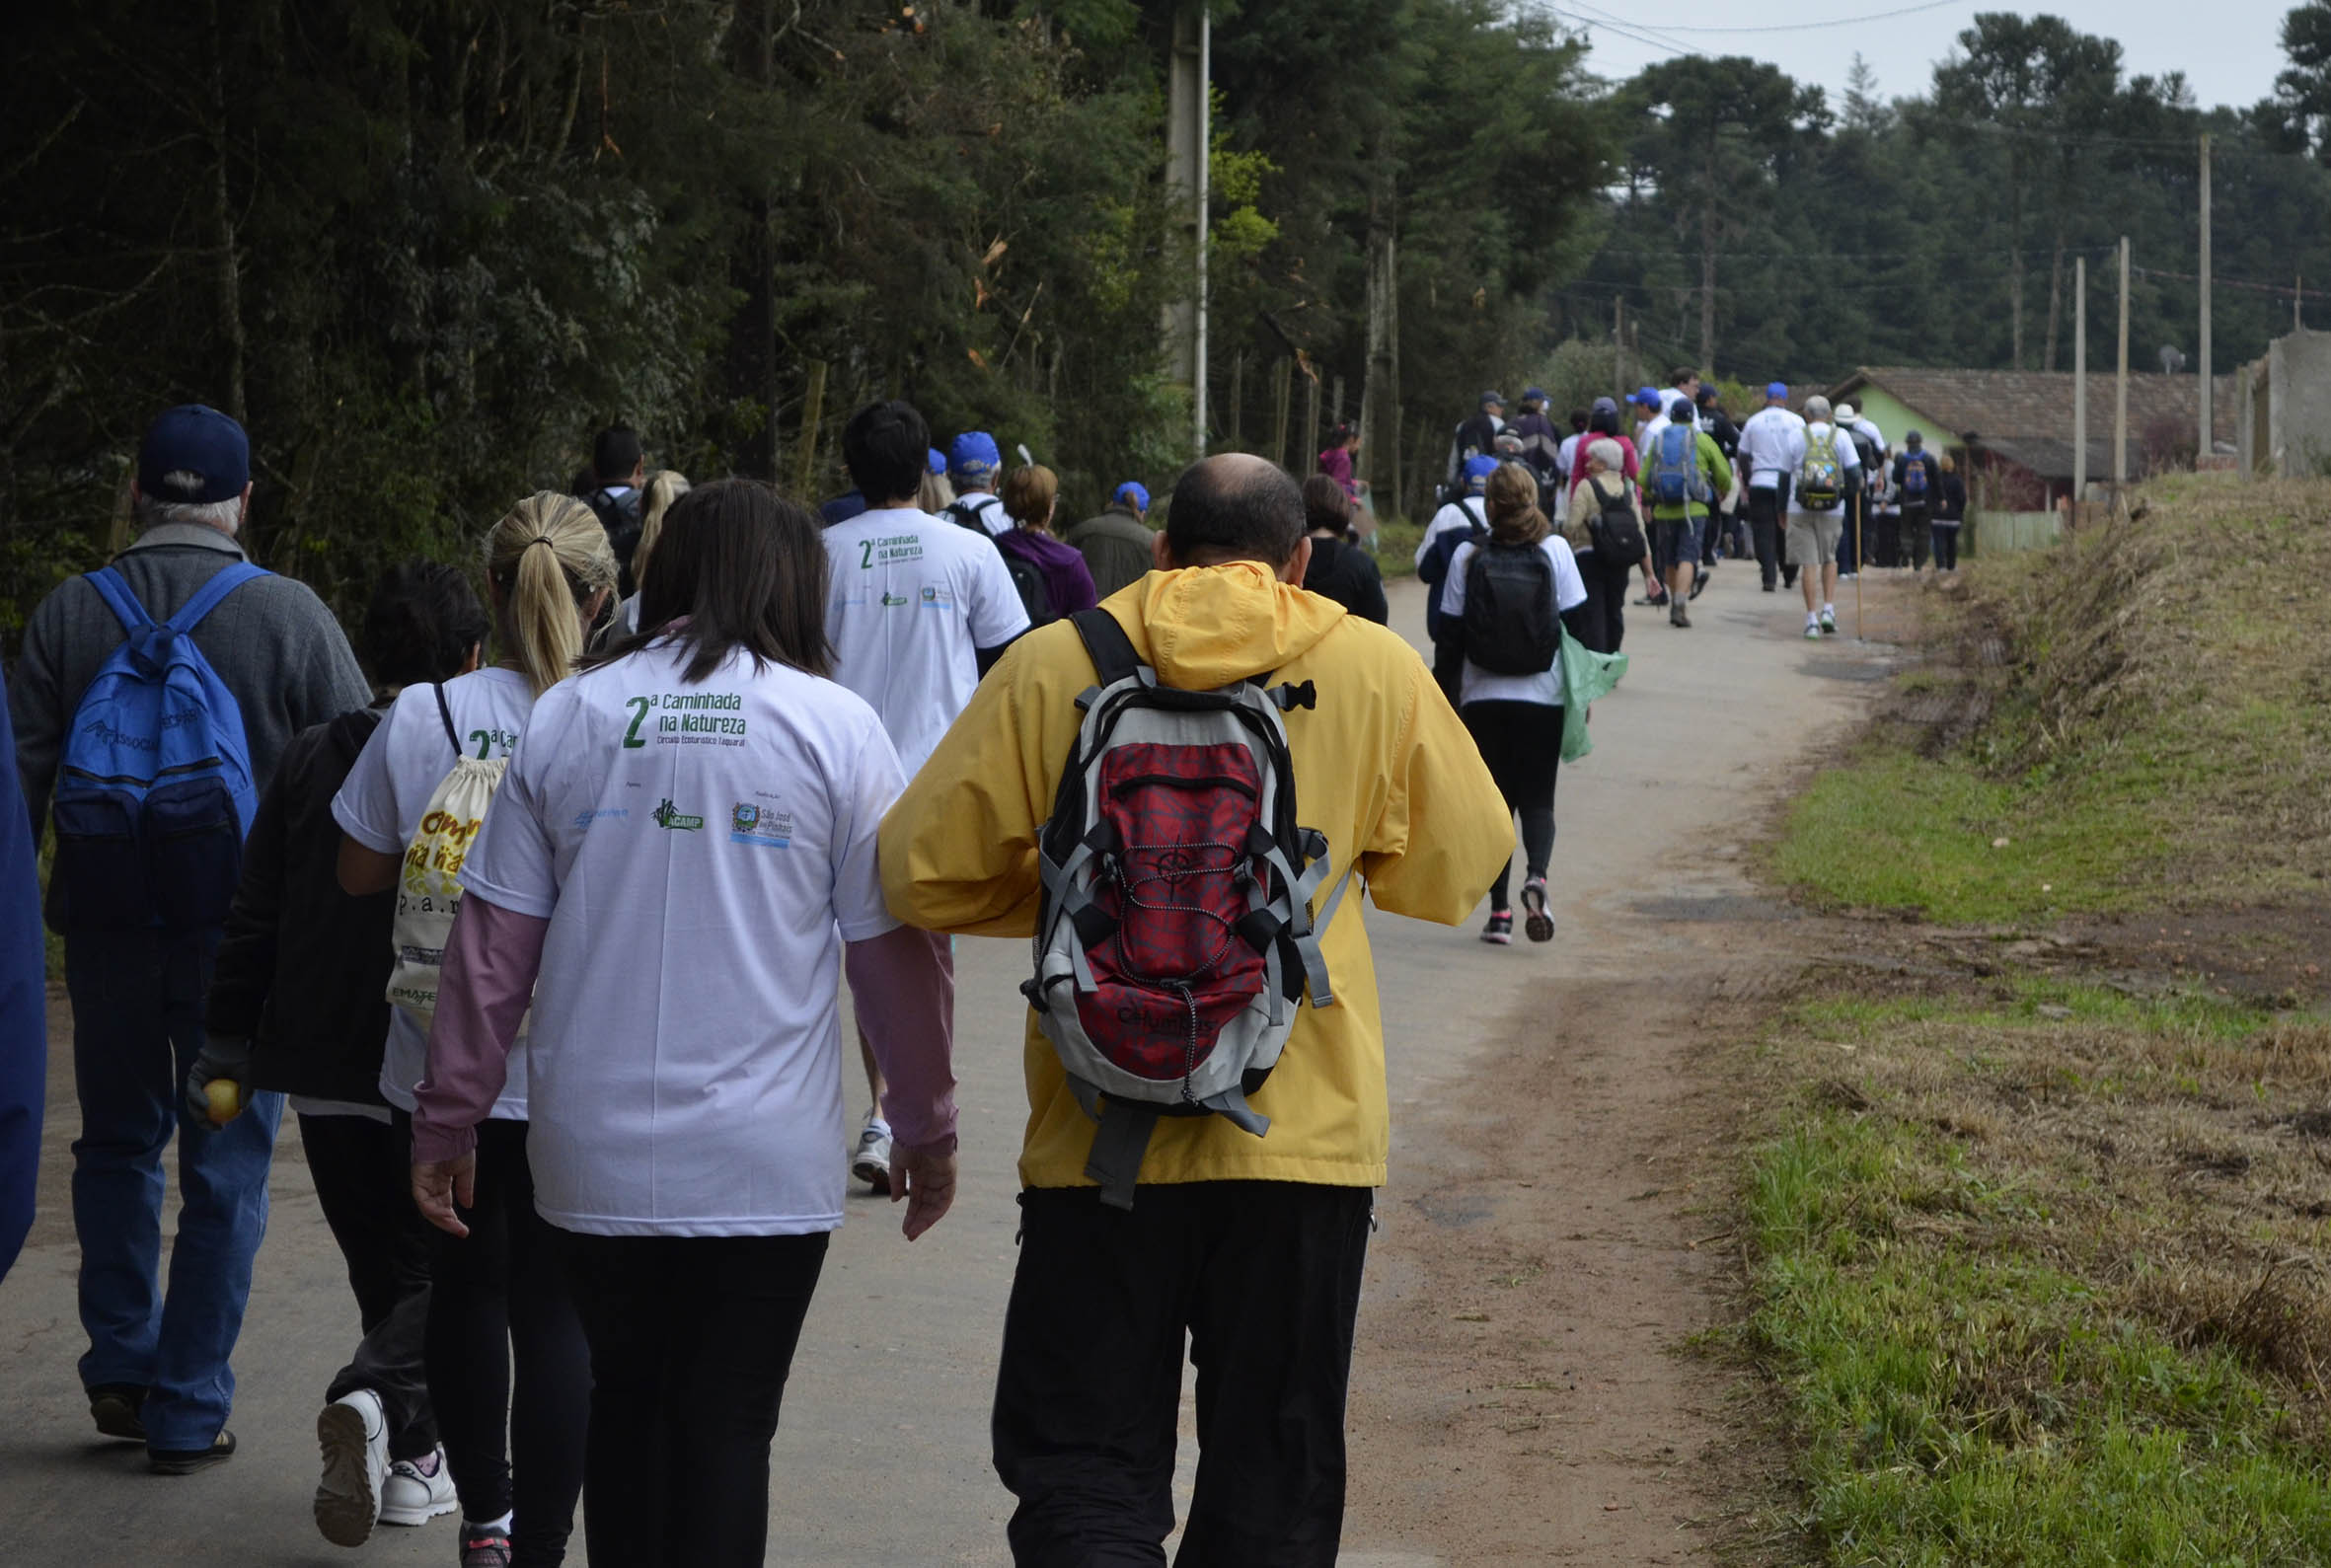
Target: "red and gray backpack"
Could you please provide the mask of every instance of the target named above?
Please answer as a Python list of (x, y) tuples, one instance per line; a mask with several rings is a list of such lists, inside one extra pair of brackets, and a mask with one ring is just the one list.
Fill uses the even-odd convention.
[(1330, 869), (1325, 836), (1299, 824), (1283, 710), (1316, 706), (1315, 688), (1243, 681), (1210, 692), (1165, 687), (1109, 613), (1094, 609), (1071, 616), (1099, 675), (1078, 702), (1085, 715), (1040, 841), (1041, 902), (1034, 942), (1035, 974), (1022, 987), (1085, 1110), (1099, 1123), (1086, 1170), (1107, 1205), (1127, 1209), (1158, 1117), (1217, 1114), (1259, 1137), (1269, 1125), (1248, 1103), (1276, 1063), (1307, 993), (1314, 1008), (1334, 1005), (1318, 943), (1351, 877), (1348, 864), (1315, 921), (1310, 903)]

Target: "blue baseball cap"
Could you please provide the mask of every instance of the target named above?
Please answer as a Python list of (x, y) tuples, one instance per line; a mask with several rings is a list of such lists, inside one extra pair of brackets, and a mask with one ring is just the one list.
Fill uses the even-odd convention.
[(1660, 405), (1660, 398), (1657, 390), (1646, 385), (1638, 388), (1629, 401), (1638, 406), (1656, 410)]
[(1523, 395), (1523, 402), (1545, 402), (1546, 395), (1543, 390), (1538, 387), (1527, 387)]
[(947, 471), (947, 458), (945, 453), (935, 447), (928, 449), (928, 465), (930, 473), (936, 476), (943, 476)]
[(1135, 509), (1146, 513), (1149, 508), (1151, 499), (1150, 494), (1140, 483), (1128, 481), (1118, 486), (1112, 495), (1114, 500), (1131, 502)]
[(1487, 478), (1497, 470), (1499, 460), (1486, 456), (1477, 456), (1467, 460), (1463, 466), (1462, 475), (1466, 492), (1470, 494), (1478, 494), (1484, 490)]
[(156, 416), (144, 434), (138, 456), (137, 483), (140, 493), (155, 501), (184, 504), (207, 504), (240, 497), (250, 482), (249, 442), (244, 428), (233, 418), (205, 405), (191, 404), (173, 408)]
[(1767, 383), (1766, 390), (1767, 399), (1781, 400), (1786, 400), (1789, 395), (1789, 389), (1786, 383), (1778, 381)]
[(968, 431), (955, 437), (949, 448), (947, 468), (950, 477), (958, 481), (984, 482), (993, 478), (1001, 462), (1000, 450), (993, 436), (983, 431)]

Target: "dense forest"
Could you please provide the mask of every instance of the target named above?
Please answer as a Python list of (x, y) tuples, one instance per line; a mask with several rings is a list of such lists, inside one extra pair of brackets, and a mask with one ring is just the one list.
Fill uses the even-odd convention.
[[(1127, 476), (1158, 485), (1191, 450), (1190, 389), (1174, 384), (1163, 324), (1196, 269), (1166, 163), (1166, 68), (1176, 0), (532, 0), (522, 3), (81, 0), (20, 17), (10, 132), (0, 153), (0, 619), (113, 547), (137, 429), (162, 405), (200, 398), (244, 417), (254, 436), (256, 553), (344, 604), (385, 560), (456, 550), (522, 491), (567, 482), (601, 422), (636, 423), (659, 466), (760, 475), (814, 495), (838, 488), (838, 421), (870, 396), (910, 397), (941, 432), (978, 424), (1061, 469), (1072, 508)], [(1743, 380), (1820, 381), (1861, 363), (2066, 366), (2073, 256), (2091, 257), (2091, 342), (2109, 342), (2114, 302), (2102, 262), (2122, 233), (2134, 242), (2136, 342), (2194, 351), (2198, 136), (2214, 135), (2218, 367), (2255, 355), (2302, 303), (2331, 321), (2331, 0), (2301, 6), (2282, 29), (2290, 69), (2268, 105), (2204, 109), (2180, 80), (2128, 76), (2117, 45), (2051, 19), (1988, 13), (1955, 38), (1904, 26), (1883, 57), (1939, 61), (1917, 81), (1859, 70), (1842, 103), (1753, 60), (1682, 56), (1622, 82), (1598, 79), (1587, 43), (1543, 11), (1487, 0), (1254, 0), (1213, 7), (1209, 439), (1299, 461), (1321, 423), (1358, 418), (1385, 510), (1420, 502), (1446, 432), (1483, 386), (1542, 381), (1562, 402), (1677, 362)], [(1636, 360), (1622, 366), (1612, 329), (1621, 300)]]

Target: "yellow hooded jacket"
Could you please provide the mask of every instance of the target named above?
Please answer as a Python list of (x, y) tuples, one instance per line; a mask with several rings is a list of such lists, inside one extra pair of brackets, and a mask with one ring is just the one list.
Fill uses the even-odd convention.
[[(1358, 850), (1360, 874), (1380, 909), (1448, 925), (1465, 920), (1514, 847), (1511, 817), (1470, 738), (1417, 654), (1395, 635), (1279, 579), (1257, 562), (1151, 573), (1103, 603), (1167, 686), (1206, 690), (1257, 675), (1316, 684), (1317, 707), (1285, 714), (1300, 821), (1326, 834), (1331, 867), (1319, 901)], [(888, 905), (896, 919), (927, 930), (1001, 936), (1031, 936), (1039, 908), (1038, 839), (1083, 716), (1075, 704), (1096, 675), (1076, 629), (1065, 620), (1023, 636), (1000, 661), (880, 827), (879, 859)], [(1218, 1117), (1161, 1118), (1138, 1177), (1145, 1184), (1240, 1178), (1368, 1187), (1384, 1182), (1390, 1135), (1384, 1046), (1373, 963), (1354, 886), (1321, 939), (1337, 1005), (1302, 1008), (1278, 1066), (1251, 1102), (1272, 1124), (1260, 1139)], [(1096, 1124), (1078, 1105), (1054, 1051), (1029, 1014), (1022, 1047), (1030, 1113), (1019, 1168), (1025, 1185), (1081, 1187)]]

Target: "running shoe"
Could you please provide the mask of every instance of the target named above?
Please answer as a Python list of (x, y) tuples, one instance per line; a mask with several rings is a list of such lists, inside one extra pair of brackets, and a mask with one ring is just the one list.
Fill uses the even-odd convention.
[(146, 1436), (141, 1414), (142, 1405), (148, 1391), (144, 1386), (128, 1384), (100, 1384), (87, 1389), (91, 1417), (100, 1435), (120, 1440), (144, 1443)]
[(382, 1524), (414, 1528), (437, 1516), (452, 1512), (457, 1505), (457, 1496), (443, 1449), (441, 1445), (431, 1453), (418, 1458), (393, 1461), (383, 1490), (379, 1519)]
[(1821, 614), (1819, 620), (1819, 629), (1821, 634), (1825, 635), (1835, 635), (1838, 630), (1834, 612), (1826, 609)]
[(1548, 911), (1546, 883), (1542, 877), (1533, 877), (1525, 881), (1521, 890), (1521, 901), (1526, 915), (1525, 932), (1530, 941), (1542, 943), (1551, 939), (1555, 931), (1555, 924)]
[(510, 1535), (506, 1528), (491, 1525), (480, 1526), (465, 1522), (462, 1527), (459, 1553), (460, 1568), (508, 1568), (513, 1561)]
[(1707, 584), (1712, 578), (1714, 568), (1710, 567), (1697, 572), (1688, 594), (1688, 599), (1694, 601), (1699, 597)]
[(1809, 621), (1805, 627), (1804, 635), (1805, 639), (1817, 641), (1821, 640), (1823, 634), (1818, 624)]
[(222, 1430), (206, 1448), (189, 1450), (149, 1450), (149, 1467), (155, 1474), (186, 1475), (224, 1461), (236, 1453), (237, 1443), (232, 1433)]
[(1484, 942), (1497, 945), (1510, 945), (1512, 941), (1513, 916), (1510, 911), (1491, 913), (1479, 938)]
[(1670, 607), (1670, 623), (1673, 628), (1689, 629), (1692, 625), (1684, 604), (1678, 603)]
[(852, 1159), (851, 1169), (854, 1176), (869, 1184), (875, 1194), (887, 1196), (890, 1191), (893, 1139), (887, 1125), (875, 1114), (870, 1113), (862, 1133)]
[(344, 1547), (361, 1546), (370, 1536), (379, 1518), (389, 1464), (386, 1415), (377, 1392), (358, 1388), (325, 1406), (316, 1423), (324, 1469), (312, 1502), (317, 1527), (328, 1542)]

